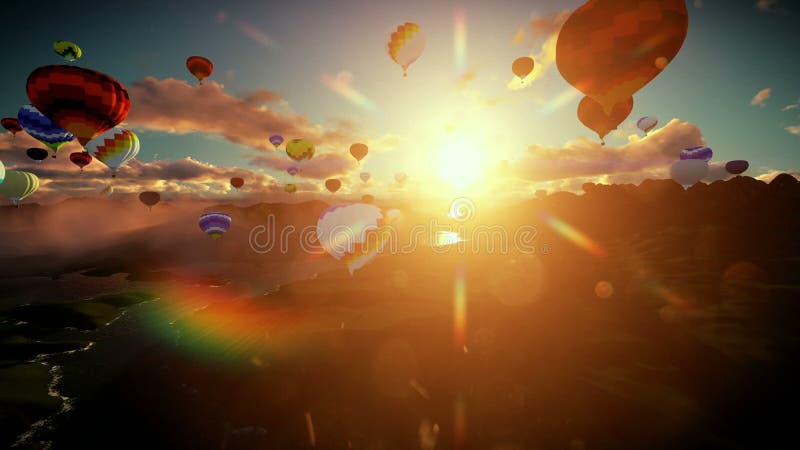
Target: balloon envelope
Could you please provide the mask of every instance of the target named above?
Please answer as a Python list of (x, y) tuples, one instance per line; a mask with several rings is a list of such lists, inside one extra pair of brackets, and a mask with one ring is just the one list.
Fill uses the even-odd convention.
[(82, 54), (81, 48), (76, 44), (72, 42), (64, 40), (54, 41), (53, 50), (66, 61), (71, 62), (81, 58)]
[(117, 169), (132, 159), (138, 154), (140, 147), (138, 136), (130, 130), (125, 130), (116, 128), (108, 131), (102, 135), (90, 145), (92, 155), (107, 166), (112, 170), (112, 177), (115, 177)]
[(105, 74), (90, 69), (61, 65), (51, 65), (37, 68), (27, 78), (27, 95), (32, 105), (57, 125), (73, 134), (84, 147), (91, 140), (122, 122), (127, 116), (130, 109), (130, 99), (124, 86), (115, 79)]
[(689, 159), (687, 160), (680, 160), (673, 163), (670, 169), (670, 176), (674, 181), (683, 186), (690, 186), (695, 184), (704, 178), (707, 174), (709, 169), (708, 164), (705, 160), (695, 159)]
[(237, 189), (241, 188), (244, 184), (244, 182), (243, 178), (238, 177), (234, 177), (230, 179), (230, 183), (233, 187)]
[(282, 136), (278, 134), (273, 134), (269, 139), (270, 143), (276, 148), (281, 144), (282, 144), (284, 140), (283, 136)]
[(395, 177), (395, 180), (399, 183), (403, 183), (407, 180), (407, 176), (406, 174), (401, 172), (402, 173), (396, 173), (394, 177)]
[(373, 195), (369, 194), (366, 194), (361, 197), (362, 203), (370, 204), (374, 203), (375, 198)]
[(49, 153), (46, 149), (38, 148), (30, 148), (26, 150), (26, 155), (30, 158), (38, 163), (47, 158)]
[(512, 71), (516, 76), (520, 78), (524, 78), (530, 74), (533, 70), (535, 65), (533, 58), (527, 56), (516, 59), (512, 64)]
[(23, 199), (32, 194), (39, 188), (39, 178), (34, 174), (29, 172), (12, 170), (6, 170), (4, 179), (0, 185), (0, 194), (10, 199), (16, 206)]
[(341, 181), (337, 179), (328, 179), (325, 183), (326, 189), (332, 193), (336, 192), (340, 189), (341, 185)]
[(395, 32), (391, 33), (389, 42), (387, 44), (387, 52), (393, 61), (402, 67), (403, 71), (403, 76), (406, 76), (408, 67), (420, 57), (425, 47), (425, 37), (419, 25), (411, 22), (407, 22), (398, 26)]
[(159, 192), (148, 191), (139, 193), (139, 198), (140, 202), (147, 206), (150, 209), (155, 205), (160, 202), (161, 198)]
[(707, 162), (711, 160), (713, 156), (713, 152), (711, 148), (704, 146), (693, 146), (681, 151), (680, 156), (680, 160), (689, 160), (693, 159), (702, 160)]
[(629, 98), (624, 102), (615, 105), (608, 115), (601, 104), (589, 97), (584, 97), (579, 104), (577, 113), (579, 119), (583, 124), (597, 133), (601, 140), (611, 131), (616, 129), (629, 115), (633, 107), (633, 97)]
[(212, 62), (207, 58), (200, 56), (190, 56), (186, 61), (186, 66), (189, 72), (196, 77), (201, 84), (204, 79), (210, 76), (213, 72), (214, 67)]
[(78, 166), (82, 171), (84, 167), (91, 163), (93, 158), (88, 152), (78, 152), (74, 152), (70, 154), (70, 161), (74, 164)]
[(309, 160), (314, 156), (315, 150), (315, 146), (311, 141), (304, 139), (291, 139), (286, 145), (286, 154), (292, 159), (296, 161)]
[(362, 172), (360, 175), (360, 179), (365, 183), (369, 181), (371, 177), (371, 174), (367, 172)]
[(32, 105), (25, 105), (20, 108), (17, 116), (20, 124), (25, 131), (33, 137), (51, 149), (55, 155), (62, 146), (76, 138), (70, 132), (62, 128), (45, 116), (37, 109)]
[(296, 185), (292, 183), (287, 183), (284, 188), (286, 192), (290, 193), (294, 193), (297, 191), (297, 187)]
[(4, 165), (1, 160), (0, 163), (0, 183), (2, 183), (3, 182), (5, 178), (6, 170)]
[(641, 118), (637, 122), (637, 127), (646, 134), (658, 125), (658, 118), (651, 116), (646, 116)]
[(368, 153), (368, 148), (365, 144), (361, 143), (356, 143), (351, 145), (350, 150), (351, 155), (358, 161), (362, 160)]
[(216, 212), (201, 214), (198, 223), (201, 230), (209, 235), (214, 239), (219, 239), (224, 233), (228, 231), (232, 223), (232, 219), (228, 214)]
[(4, 118), (0, 120), (0, 125), (14, 135), (19, 132), (23, 130), (18, 119), (16, 118)]
[(295, 166), (291, 166), (286, 169), (287, 173), (291, 175), (291, 176), (295, 176), (299, 171), (299, 168)]
[(734, 160), (726, 163), (725, 167), (727, 171), (731, 174), (736, 175), (740, 174), (746, 171), (749, 167), (748, 161), (742, 160)]

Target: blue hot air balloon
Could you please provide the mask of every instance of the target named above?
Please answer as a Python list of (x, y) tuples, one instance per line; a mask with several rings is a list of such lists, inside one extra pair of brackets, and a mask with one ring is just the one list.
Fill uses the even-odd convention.
[(227, 214), (214, 212), (216, 213), (207, 213), (200, 216), (198, 224), (202, 231), (210, 235), (214, 240), (218, 239), (230, 228), (232, 221), (231, 217)]
[(711, 160), (713, 156), (713, 152), (711, 148), (704, 146), (693, 146), (681, 151), (680, 156), (680, 160), (685, 160), (694, 159), (703, 160), (707, 162)]
[(23, 129), (30, 135), (41, 142), (52, 150), (54, 158), (58, 150), (65, 144), (75, 139), (74, 135), (57, 125), (32, 105), (23, 105), (18, 112), (18, 120)]
[(734, 160), (726, 163), (725, 168), (730, 174), (737, 175), (742, 173), (748, 169), (749, 165), (748, 161), (744, 160)]

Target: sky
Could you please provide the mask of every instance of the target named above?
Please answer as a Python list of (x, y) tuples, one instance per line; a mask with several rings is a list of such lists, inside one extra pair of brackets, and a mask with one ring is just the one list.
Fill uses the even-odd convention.
[[(800, 167), (800, 87), (796, 83), (800, 60), (800, 10), (796, 2), (769, 0), (688, 0), (689, 30), (681, 51), (662, 73), (634, 96), (634, 110), (602, 148), (596, 135), (577, 120), (576, 109), (582, 95), (561, 78), (555, 63), (554, 45), (561, 22), (583, 1), (413, 1), (395, 2), (356, 0), (274, 2), (170, 1), (113, 2), (84, 2), (70, 11), (61, 2), (33, 1), (4, 5), (0, 34), (9, 45), (0, 79), (0, 115), (11, 118), (27, 100), (24, 84), (29, 73), (38, 66), (62, 63), (51, 47), (54, 40), (66, 39), (80, 44), (85, 55), (73, 64), (105, 72), (123, 82), (131, 97), (131, 113), (123, 125), (137, 133), (141, 141), (141, 153), (113, 181), (118, 195), (152, 189), (174, 196), (292, 201), (326, 196), (323, 180), (337, 177), (344, 182), (338, 197), (349, 198), (368, 193), (381, 197), (465, 196), (522, 199), (541, 189), (579, 191), (583, 182), (637, 183), (646, 178), (667, 178), (671, 159), (685, 146), (705, 144), (713, 148), (717, 164), (740, 158), (750, 161), (749, 175), (767, 178), (780, 171), (796, 172)], [(33, 201), (92, 194), (98, 186), (110, 182), (107, 169), (95, 161), (80, 175), (64, 156), (35, 166), (24, 157), (24, 149), (38, 144), (28, 136), (0, 137), (0, 158), (8, 168), (37, 172), (43, 184)], [(390, 32), (403, 22), (418, 22), (426, 37), (426, 49), (405, 76), (385, 51)], [(282, 151), (274, 151), (266, 139), (276, 131), (290, 138), (309, 138), (317, 144), (317, 154), (294, 178), (284, 172), (290, 161)], [(214, 61), (214, 73), (201, 87), (184, 66), (190, 55), (202, 55)], [(511, 61), (530, 54), (538, 66), (523, 88), (511, 72)], [(659, 117), (658, 130), (644, 140), (634, 127), (636, 119), (646, 114)], [(347, 154), (350, 143), (366, 142), (371, 152), (360, 164)], [(235, 192), (227, 182), (232, 175), (245, 177), (245, 187)], [(291, 196), (282, 190), (286, 182), (297, 183), (299, 192)], [(393, 175), (406, 172), (409, 180), (399, 184)], [(371, 172), (371, 182), (361, 183), (360, 172)]]

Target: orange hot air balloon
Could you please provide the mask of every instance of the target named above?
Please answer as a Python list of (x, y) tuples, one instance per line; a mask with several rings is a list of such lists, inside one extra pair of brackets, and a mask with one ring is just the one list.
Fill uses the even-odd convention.
[(213, 72), (214, 67), (212, 62), (207, 58), (200, 56), (190, 56), (186, 61), (186, 66), (190, 73), (192, 73), (198, 80), (201, 85), (203, 80), (211, 75)]
[(512, 70), (514, 74), (520, 78), (524, 78), (530, 74), (533, 70), (535, 65), (533, 58), (527, 56), (518, 58), (512, 63)]
[(611, 114), (613, 106), (625, 101), (657, 76), (677, 54), (683, 44), (688, 28), (688, 17), (685, 0), (590, 0), (574, 11), (561, 28), (556, 45), (556, 61), (559, 71), (566, 81), (585, 94), (600, 103), (607, 114)]
[(233, 187), (237, 189), (241, 188), (244, 184), (244, 180), (242, 178), (238, 177), (234, 177), (230, 179), (230, 183)]
[(596, 101), (589, 97), (584, 97), (579, 104), (577, 112), (578, 118), (584, 125), (597, 133), (600, 138), (603, 145), (605, 145), (604, 137), (611, 131), (616, 129), (631, 113), (633, 106), (633, 98), (631, 97), (626, 101), (614, 105), (610, 114), (606, 114), (602, 105)]
[(370, 204), (374, 203), (375, 198), (373, 195), (369, 194), (364, 194), (361, 199), (362, 203), (365, 203)]
[(328, 179), (325, 183), (326, 188), (332, 193), (336, 192), (340, 189), (341, 185), (341, 181), (338, 179)]
[(358, 161), (362, 160), (368, 153), (368, 148), (365, 144), (361, 143), (356, 143), (351, 145), (350, 150), (351, 155)]

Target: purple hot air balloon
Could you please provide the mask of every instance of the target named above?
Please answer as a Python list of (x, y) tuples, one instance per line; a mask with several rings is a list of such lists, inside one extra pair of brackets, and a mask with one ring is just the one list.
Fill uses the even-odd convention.
[(680, 156), (680, 160), (685, 160), (694, 159), (703, 160), (707, 162), (711, 160), (713, 156), (713, 152), (711, 148), (704, 146), (693, 146), (681, 151)]
[(230, 228), (232, 221), (231, 217), (224, 213), (218, 213), (207, 213), (200, 216), (198, 224), (202, 231), (210, 235), (214, 240), (218, 239)]
[(275, 135), (270, 136), (269, 140), (272, 145), (277, 149), (278, 146), (282, 144), (284, 140), (283, 136), (282, 136), (278, 134), (273, 134)]
[(749, 168), (749, 163), (745, 160), (734, 160), (726, 163), (725, 168), (730, 174), (737, 175), (741, 174)]
[(292, 166), (286, 169), (287, 173), (291, 175), (291, 176), (295, 176), (299, 171), (299, 168), (295, 166)]

